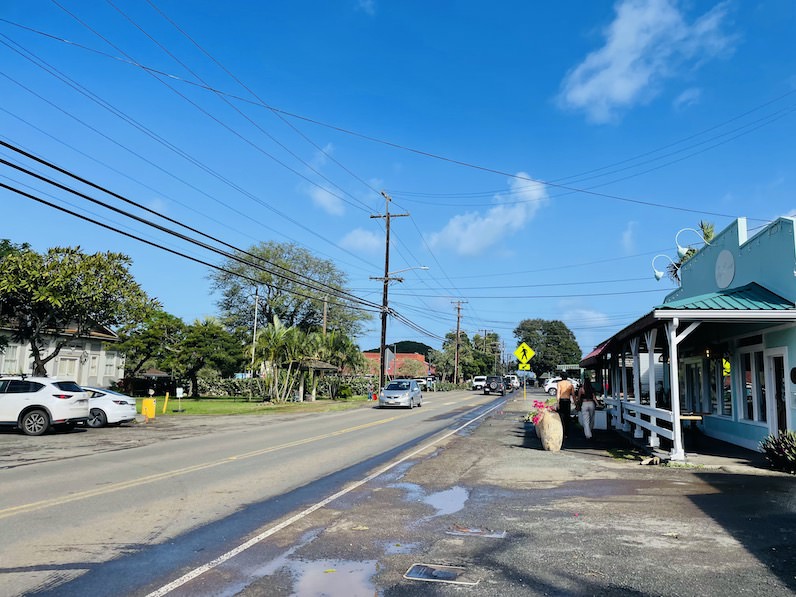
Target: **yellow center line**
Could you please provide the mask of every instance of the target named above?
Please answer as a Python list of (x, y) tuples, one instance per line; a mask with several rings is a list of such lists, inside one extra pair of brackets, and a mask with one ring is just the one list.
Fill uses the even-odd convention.
[(231, 462), (250, 458), (342, 435), (375, 426), (384, 424), (399, 418), (399, 415), (312, 437), (224, 458), (216, 461), (195, 465), (142, 477), (80, 492), (7, 508), (0, 510), (0, 520), (17, 514), (30, 512), (50, 507), (106, 494), (204, 470), (223, 465)]

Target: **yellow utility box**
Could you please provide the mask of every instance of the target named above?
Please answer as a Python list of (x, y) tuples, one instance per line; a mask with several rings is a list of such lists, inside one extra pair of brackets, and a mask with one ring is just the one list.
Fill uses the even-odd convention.
[(147, 419), (155, 419), (156, 404), (156, 400), (153, 398), (145, 398), (142, 402), (141, 414)]

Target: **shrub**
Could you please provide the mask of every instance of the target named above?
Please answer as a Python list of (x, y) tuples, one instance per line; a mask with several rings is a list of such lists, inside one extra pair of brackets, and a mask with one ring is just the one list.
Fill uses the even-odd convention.
[(770, 435), (760, 443), (760, 448), (771, 466), (775, 469), (784, 471), (792, 474), (796, 474), (796, 432), (792, 431), (786, 431), (777, 436)]

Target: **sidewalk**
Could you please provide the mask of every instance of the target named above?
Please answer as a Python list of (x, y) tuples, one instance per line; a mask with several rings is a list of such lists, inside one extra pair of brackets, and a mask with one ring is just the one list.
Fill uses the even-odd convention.
[[(704, 454), (688, 460), (697, 466), (644, 466), (639, 463), (644, 453), (616, 432), (597, 431), (595, 443), (589, 444), (575, 431), (560, 453), (543, 452), (537, 438), (526, 434), (521, 419), (530, 406), (519, 391), (498, 411), (399, 469), (381, 476), (349, 498), (316, 516), (293, 536), (298, 545), (285, 554), (284, 562), (294, 580), (290, 587), (294, 594), (412, 596), (429, 595), (625, 595), (730, 595), (747, 594), (790, 595), (796, 590), (796, 509), (793, 477), (759, 468), (744, 454)], [(441, 567), (434, 582), (405, 578), (405, 573), (415, 564)], [(249, 586), (242, 596), (274, 595), (273, 577), (265, 577)], [(474, 587), (446, 581), (478, 582)]]

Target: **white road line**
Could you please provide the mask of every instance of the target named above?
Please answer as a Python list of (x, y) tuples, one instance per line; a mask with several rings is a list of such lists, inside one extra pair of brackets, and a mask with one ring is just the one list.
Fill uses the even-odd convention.
[(470, 425), (499, 407), (503, 406), (503, 402), (496, 405), (459, 427), (428, 443), (346, 488), (332, 495), (278, 524), (207, 563), (189, 572), (175, 580), (150, 593), (145, 597), (162, 597), (167, 594), (238, 555), (249, 548), (304, 518), (310, 514), (394, 468), (403, 462), (413, 457)]

